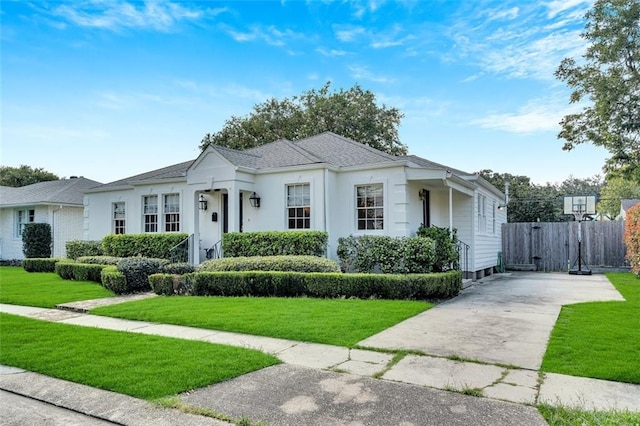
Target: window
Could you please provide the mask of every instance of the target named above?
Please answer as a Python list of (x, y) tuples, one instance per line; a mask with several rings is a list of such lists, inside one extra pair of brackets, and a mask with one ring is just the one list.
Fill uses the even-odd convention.
[(496, 232), (496, 203), (497, 202), (493, 201), (492, 216), (492, 233), (495, 234)]
[(293, 185), (287, 185), (287, 213), (288, 229), (310, 229), (310, 184), (295, 184)]
[(125, 202), (114, 202), (113, 205), (113, 234), (125, 234)]
[(180, 203), (179, 194), (165, 194), (164, 197), (164, 220), (165, 232), (180, 232)]
[(15, 218), (15, 225), (14, 234), (15, 238), (21, 238), (24, 228), (27, 223), (33, 223), (35, 219), (35, 209), (27, 209), (25, 210), (17, 210)]
[(158, 232), (158, 199), (157, 195), (152, 195), (148, 196), (143, 196), (143, 212), (144, 228), (144, 232)]
[(478, 221), (478, 228), (479, 232), (486, 232), (486, 196), (482, 195), (478, 195), (478, 209), (477, 213)]
[(366, 185), (356, 186), (356, 204), (357, 226), (357, 230), (369, 230), (373, 229), (380, 230), (384, 228), (383, 184), (374, 184), (372, 185)]

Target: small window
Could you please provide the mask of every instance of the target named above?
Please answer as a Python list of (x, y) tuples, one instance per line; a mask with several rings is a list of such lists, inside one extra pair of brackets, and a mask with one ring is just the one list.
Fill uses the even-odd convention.
[(164, 214), (165, 232), (180, 232), (180, 203), (179, 194), (168, 194), (164, 196)]
[(496, 203), (497, 202), (493, 201), (492, 216), (492, 233), (495, 234), (496, 232)]
[(478, 195), (478, 207), (477, 211), (478, 223), (478, 231), (483, 233), (487, 232), (486, 205), (486, 196), (482, 195)]
[(380, 230), (384, 229), (384, 209), (383, 184), (375, 184), (373, 185), (366, 185), (356, 186), (356, 217), (358, 230)]
[(22, 234), (27, 223), (33, 223), (35, 220), (35, 209), (26, 209), (24, 210), (17, 210), (15, 218), (15, 225), (14, 234), (15, 238), (21, 238)]
[(287, 185), (287, 215), (288, 229), (310, 229), (310, 184), (294, 184), (292, 185)]
[(125, 202), (114, 202), (113, 205), (113, 234), (124, 234), (126, 229), (125, 216)]
[(148, 196), (143, 196), (143, 212), (144, 228), (144, 232), (148, 233), (157, 232), (158, 230), (158, 199), (157, 195), (152, 195)]

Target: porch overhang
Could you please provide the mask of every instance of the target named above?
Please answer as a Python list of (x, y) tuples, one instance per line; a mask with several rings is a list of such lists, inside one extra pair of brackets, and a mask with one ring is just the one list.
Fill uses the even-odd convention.
[(473, 196), (477, 185), (459, 177), (448, 171), (444, 170), (412, 169), (407, 169), (406, 171), (407, 181), (414, 182), (420, 182), (427, 186), (434, 188), (450, 188), (466, 195)]

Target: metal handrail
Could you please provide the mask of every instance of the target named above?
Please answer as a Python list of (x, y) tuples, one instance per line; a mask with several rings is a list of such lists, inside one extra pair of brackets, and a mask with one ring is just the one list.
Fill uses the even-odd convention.
[[(190, 262), (191, 260), (190, 252), (191, 246), (190, 241), (194, 238), (194, 234), (191, 234), (174, 246), (169, 249), (169, 257), (172, 263), (181, 262)], [(186, 242), (186, 250), (181, 248)], [(185, 252), (186, 254), (186, 260), (185, 257)]]
[(222, 245), (221, 247), (222, 240), (217, 241), (213, 246), (208, 249), (205, 249), (205, 254), (207, 259), (217, 259), (222, 257)]
[(469, 255), (470, 245), (467, 244), (460, 240), (457, 240), (455, 244), (456, 250), (458, 254), (458, 260), (456, 265), (454, 265), (454, 269), (460, 270), (466, 278), (466, 275), (469, 271), (469, 258), (468, 260)]

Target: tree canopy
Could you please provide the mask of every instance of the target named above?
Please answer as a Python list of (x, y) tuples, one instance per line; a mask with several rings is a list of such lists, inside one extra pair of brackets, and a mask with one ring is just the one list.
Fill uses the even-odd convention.
[(598, 203), (598, 212), (606, 214), (613, 219), (620, 215), (621, 199), (640, 199), (640, 186), (636, 182), (619, 177), (607, 177), (605, 184), (602, 189), (601, 193), (601, 197)]
[(18, 167), (0, 166), (0, 186), (20, 187), (40, 182), (46, 181), (59, 180), (58, 176), (45, 170), (42, 168), (35, 168), (25, 165), (21, 165)]
[(313, 89), (296, 96), (280, 100), (273, 98), (255, 106), (250, 114), (243, 117), (231, 116), (220, 131), (205, 135), (201, 142), (200, 148), (205, 149), (208, 143), (243, 150), (275, 141), (279, 139), (287, 139), (293, 141), (329, 131), (394, 155), (402, 155), (407, 153), (407, 146), (399, 141), (398, 128), (403, 115), (398, 109), (377, 105), (375, 94), (356, 85), (348, 90), (331, 91), (331, 83), (327, 82), (323, 87), (317, 90)]
[(537, 185), (531, 182), (529, 177), (518, 175), (512, 175), (508, 173), (499, 173), (484, 169), (476, 173), (488, 181), (501, 191), (505, 191), (505, 183), (510, 182), (510, 197), (507, 210), (508, 222), (557, 222), (573, 220), (572, 216), (563, 215), (563, 200), (565, 195), (599, 195), (603, 184), (599, 176), (583, 179), (575, 178), (571, 176), (560, 184), (553, 184)]
[(560, 123), (562, 128), (557, 137), (565, 139), (563, 150), (571, 150), (578, 144), (589, 143), (606, 148), (612, 155), (607, 161), (605, 167), (608, 172), (620, 175), (640, 183), (640, 69), (640, 3), (636, 0), (597, 0), (592, 8), (586, 15), (586, 27), (582, 35), (590, 44), (581, 60), (570, 58), (563, 59), (555, 74), (557, 78), (565, 82), (572, 90), (570, 103), (588, 103), (579, 113), (566, 115)]

